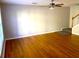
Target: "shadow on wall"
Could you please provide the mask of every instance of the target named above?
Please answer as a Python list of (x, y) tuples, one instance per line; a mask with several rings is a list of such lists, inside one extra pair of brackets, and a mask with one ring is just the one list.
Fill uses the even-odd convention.
[(17, 27), (18, 29), (17, 22), (17, 12), (16, 14), (17, 10), (16, 10), (10, 6), (9, 7), (4, 5), (3, 5), (1, 10), (2, 12), (1, 16), (2, 14), (3, 26), (4, 32), (5, 36), (4, 34), (5, 38), (12, 38), (18, 36), (18, 31)]

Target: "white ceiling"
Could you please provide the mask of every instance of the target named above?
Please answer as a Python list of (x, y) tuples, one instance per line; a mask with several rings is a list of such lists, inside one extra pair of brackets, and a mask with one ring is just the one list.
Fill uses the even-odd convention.
[[(31, 3), (38, 3), (35, 5), (44, 5), (42, 6), (50, 5), (48, 4), (52, 1), (50, 0), (0, 0), (0, 2), (4, 3), (17, 4), (32, 5), (34, 5)], [(64, 3), (64, 6), (69, 6), (77, 4), (79, 4), (79, 0), (56, 0), (53, 2), (60, 3)]]

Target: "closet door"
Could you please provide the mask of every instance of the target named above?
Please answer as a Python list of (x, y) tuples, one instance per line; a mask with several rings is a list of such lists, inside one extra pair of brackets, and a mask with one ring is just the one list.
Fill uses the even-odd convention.
[(1, 8), (0, 11), (0, 56), (1, 58), (1, 53), (2, 51), (4, 38), (3, 37), (3, 31), (2, 26), (1, 15)]

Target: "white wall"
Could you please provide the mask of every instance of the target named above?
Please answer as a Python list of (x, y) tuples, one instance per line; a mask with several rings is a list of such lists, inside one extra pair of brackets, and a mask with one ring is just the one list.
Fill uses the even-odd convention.
[(79, 35), (79, 24), (75, 26), (72, 28), (72, 34)]
[[(4, 5), (2, 8), (3, 21), (4, 25), (4, 29), (5, 37), (8, 38), (12, 38), (16, 37), (23, 36), (33, 35), (34, 33), (34, 35), (37, 34), (51, 32), (59, 31), (63, 28), (69, 27), (69, 19), (70, 9), (68, 7), (56, 8), (52, 10), (51, 11), (48, 7), (44, 7), (32, 6), (26, 6), (12, 5)], [(31, 24), (27, 27), (29, 28), (29, 27), (33, 29), (29, 29), (31, 30), (28, 32), (31, 32), (27, 34), (27, 31), (26, 33), (20, 32), (20, 33), (19, 35), (18, 26), (20, 28), (18, 25), (18, 20), (22, 20), (21, 19), (17, 17), (21, 16), (23, 16), (19, 14), (22, 14), (23, 11), (26, 15), (27, 13), (27, 16), (31, 17), (30, 20), (32, 22), (28, 23)], [(25, 23), (25, 28), (27, 26)], [(26, 19), (27, 21), (29, 20), (27, 19)]]
[[(70, 27), (72, 27), (72, 17), (76, 16), (78, 13), (79, 15), (79, 6), (71, 6), (70, 9)], [(77, 17), (74, 19), (74, 25), (73, 23), (74, 26), (79, 23), (79, 20), (78, 19), (79, 17)]]
[[(79, 6), (72, 6), (70, 9), (70, 27), (72, 27), (71, 24), (72, 26), (72, 17), (77, 16), (75, 15), (79, 14)], [(73, 34), (79, 35), (79, 16), (78, 16), (74, 19), (73, 23), (72, 33)]]

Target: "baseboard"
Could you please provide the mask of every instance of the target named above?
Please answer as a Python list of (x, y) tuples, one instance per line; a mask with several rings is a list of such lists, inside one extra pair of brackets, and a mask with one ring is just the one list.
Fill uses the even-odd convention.
[(21, 38), (28, 37), (32, 36), (45, 34), (57, 32), (58, 31), (52, 31), (50, 32), (41, 33), (30, 35), (26, 35), (28, 36), (24, 35), (26, 36), (19, 35), (18, 37), (9, 38), (6, 38), (6, 40), (18, 39)]

